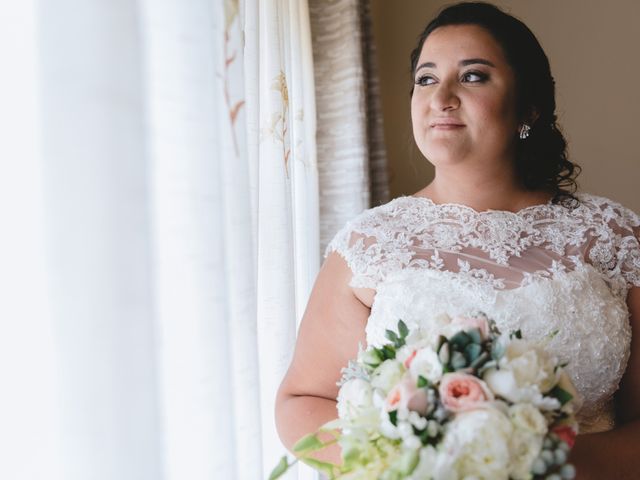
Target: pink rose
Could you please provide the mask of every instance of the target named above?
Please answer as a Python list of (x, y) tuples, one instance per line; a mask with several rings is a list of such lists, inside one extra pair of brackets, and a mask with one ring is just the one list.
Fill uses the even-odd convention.
[(489, 325), (487, 319), (483, 317), (454, 317), (452, 320), (452, 325), (461, 327), (461, 330), (466, 331), (476, 328), (480, 330), (481, 336), (484, 339), (488, 338), (489, 332)]
[(417, 388), (416, 382), (408, 374), (388, 392), (385, 402), (385, 407), (386, 411), (392, 411), (401, 408), (405, 408), (411, 411), (414, 411), (423, 415), (428, 411), (428, 399), (426, 391), (422, 388)]
[(447, 373), (442, 377), (439, 389), (440, 398), (445, 407), (449, 410), (455, 412), (459, 412), (473, 409), (488, 401), (494, 400), (493, 394), (485, 383), (481, 380), (473, 375), (462, 373)]

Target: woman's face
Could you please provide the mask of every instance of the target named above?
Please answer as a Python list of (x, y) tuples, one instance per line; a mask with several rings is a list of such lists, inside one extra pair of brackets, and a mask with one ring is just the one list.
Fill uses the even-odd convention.
[(436, 166), (473, 162), (476, 166), (512, 162), (517, 138), (518, 121), (516, 113), (516, 88), (514, 72), (508, 63), (500, 46), (488, 31), (476, 25), (456, 25), (437, 28), (426, 38), (418, 61), (414, 78), (415, 84), (411, 104), (413, 131), (417, 145), (425, 157)]

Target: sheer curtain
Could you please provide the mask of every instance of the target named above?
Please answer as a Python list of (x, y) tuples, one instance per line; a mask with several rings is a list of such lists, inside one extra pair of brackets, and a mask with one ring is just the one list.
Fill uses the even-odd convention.
[[(292, 354), (296, 326), (319, 265), (317, 184), (312, 56), (306, 2), (292, 0), (270, 1), (70, 1), (30, 1), (0, 6), (0, 42), (5, 63), (2, 84), (0, 205), (3, 223), (0, 354), (3, 391), (0, 407), (0, 477), (15, 479), (263, 479), (284, 452), (275, 432), (273, 413), (275, 391)], [(300, 468), (290, 479), (312, 475)]]
[[(385, 188), (383, 158), (370, 133), (377, 120), (345, 110), (337, 118), (317, 113), (310, 20), (327, 23), (317, 11), (311, 18), (305, 0), (148, 0), (26, 1), (0, 4), (0, 56), (4, 62), (0, 93), (0, 217), (2, 224), (0, 266), (0, 478), (69, 480), (250, 479), (265, 478), (285, 451), (276, 434), (273, 411), (276, 390), (290, 360), (296, 333), (321, 258), (316, 118), (325, 132), (332, 124), (360, 134), (350, 140), (364, 146), (344, 161), (355, 161), (355, 168), (332, 156), (343, 144), (323, 143), (322, 162), (354, 177), (346, 195), (331, 196), (345, 184), (323, 181), (324, 225), (336, 225), (364, 208)], [(340, 43), (352, 45), (366, 66), (362, 38), (344, 27)], [(302, 465), (286, 478), (304, 480), (317, 476)], [(350, 18), (358, 29), (363, 23), (360, 2)], [(357, 95), (363, 86), (360, 75), (348, 89)], [(378, 174), (370, 173), (369, 165), (378, 164)]]

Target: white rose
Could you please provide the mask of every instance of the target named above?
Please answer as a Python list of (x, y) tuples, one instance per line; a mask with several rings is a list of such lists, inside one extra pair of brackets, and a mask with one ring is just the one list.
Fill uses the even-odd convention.
[(524, 403), (520, 404), (515, 404), (509, 407), (508, 414), (513, 425), (518, 429), (524, 430), (531, 433), (544, 436), (547, 432), (548, 429), (546, 420), (539, 410), (530, 404)]
[(531, 471), (534, 460), (538, 457), (541, 451), (544, 437), (544, 435), (539, 435), (527, 430), (519, 429), (515, 429), (510, 440), (511, 464), (510, 473), (510, 477), (516, 480), (528, 480), (532, 478)]
[(485, 479), (508, 479), (510, 455), (509, 443), (513, 428), (507, 417), (497, 409), (491, 408), (484, 408), (460, 413), (447, 425), (443, 441), (443, 453), (454, 459), (452, 467), (460, 479), (470, 476)]
[(505, 369), (489, 369), (484, 373), (483, 378), (485, 382), (493, 392), (495, 394), (513, 402), (518, 401), (519, 397), (519, 389), (513, 372)]
[(500, 359), (499, 364), (500, 369), (489, 369), (485, 374), (483, 379), (495, 393), (512, 402), (530, 402), (541, 406), (542, 394), (546, 393), (554, 387), (558, 380), (558, 374), (554, 370), (557, 363), (556, 359), (534, 344), (518, 339), (514, 339), (507, 345), (504, 356)]
[(373, 394), (373, 390), (370, 384), (365, 380), (358, 378), (354, 378), (343, 384), (338, 393), (337, 404), (338, 414), (341, 419), (354, 420), (363, 410), (372, 406)]
[(403, 375), (405, 370), (402, 364), (396, 360), (386, 360), (376, 369), (372, 375), (371, 384), (374, 388), (379, 388), (386, 394), (398, 383)]
[(436, 352), (428, 347), (418, 351), (410, 364), (409, 369), (413, 378), (417, 380), (419, 375), (433, 383), (440, 381), (443, 374), (443, 368)]
[(537, 385), (541, 393), (546, 393), (556, 385), (559, 375), (554, 371), (557, 364), (557, 360), (547, 352), (534, 343), (518, 339), (514, 339), (507, 347), (504, 357), (500, 361), (500, 366), (505, 366), (514, 372), (517, 381), (520, 386), (529, 385)]

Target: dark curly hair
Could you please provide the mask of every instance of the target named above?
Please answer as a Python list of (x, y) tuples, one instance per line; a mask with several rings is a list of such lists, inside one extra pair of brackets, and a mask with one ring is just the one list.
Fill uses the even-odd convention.
[(531, 127), (528, 138), (517, 142), (516, 161), (516, 173), (523, 186), (529, 190), (544, 190), (553, 194), (553, 202), (574, 206), (578, 201), (573, 195), (577, 189), (576, 177), (581, 171), (580, 167), (568, 160), (566, 141), (557, 123), (555, 96), (555, 82), (552, 76), (548, 59), (536, 37), (524, 23), (493, 5), (482, 2), (463, 2), (444, 8), (426, 27), (419, 37), (417, 47), (411, 52), (411, 71), (413, 79), (424, 41), (436, 29), (443, 26), (472, 24), (482, 27), (488, 31), (502, 48), (507, 61), (515, 72), (516, 84), (517, 112), (519, 119), (531, 118), (534, 113), (539, 116)]

